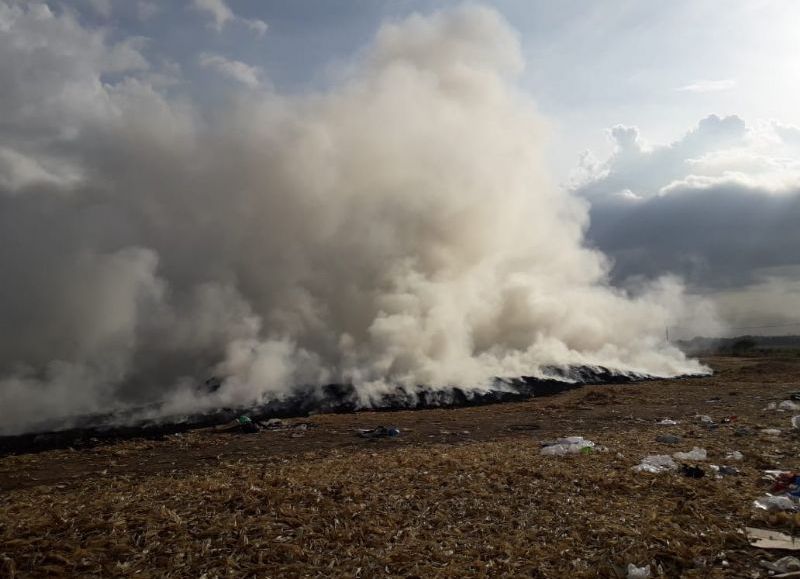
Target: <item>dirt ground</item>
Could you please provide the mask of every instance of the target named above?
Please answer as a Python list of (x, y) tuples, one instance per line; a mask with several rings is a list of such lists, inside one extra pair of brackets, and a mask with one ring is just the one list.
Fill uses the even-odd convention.
[[(784, 525), (783, 532), (794, 532), (784, 521), (764, 521), (752, 501), (770, 490), (764, 469), (800, 470), (800, 439), (789, 425), (792, 413), (766, 409), (768, 402), (781, 402), (800, 389), (800, 358), (715, 358), (707, 361), (715, 370), (713, 377), (587, 387), (549, 398), (473, 408), (312, 416), (289, 424), (310, 423), (306, 429), (290, 428), (245, 435), (199, 430), (158, 441), (134, 440), (78, 451), (56, 451), (0, 458), (0, 576), (165, 577), (462, 577), (466, 576), (577, 577), (624, 577), (627, 564), (650, 565), (654, 577), (767, 577), (762, 561), (773, 561), (788, 553), (751, 548), (743, 534), (744, 526)], [(637, 473), (631, 469), (646, 455), (688, 451), (695, 447), (706, 448), (709, 461), (696, 463), (707, 475), (697, 480), (677, 472), (662, 474)], [(606, 449), (563, 457), (540, 455), (541, 442), (573, 435), (584, 436)], [(398, 426), (400, 437), (367, 441), (355, 430), (380, 425)], [(715, 478), (709, 464), (734, 466), (741, 474)], [(657, 443), (660, 433), (681, 436), (679, 444)], [(717, 423), (713, 428), (702, 423), (696, 415), (708, 415)], [(679, 421), (674, 427), (657, 424), (665, 416)], [(740, 462), (725, 457), (736, 449), (745, 455)], [(783, 430), (778, 436), (761, 432), (769, 427)]]

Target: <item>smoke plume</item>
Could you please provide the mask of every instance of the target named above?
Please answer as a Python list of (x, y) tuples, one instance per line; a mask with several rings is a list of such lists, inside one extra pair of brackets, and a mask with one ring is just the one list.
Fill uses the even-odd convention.
[[(354, 384), (364, 405), (391, 388), (444, 387), (485, 388), (493, 376), (535, 375), (546, 364), (597, 364), (667, 376), (703, 369), (664, 341), (664, 328), (685, 316), (711, 322), (711, 312), (684, 297), (678, 280), (664, 277), (633, 294), (609, 286), (607, 259), (582, 243), (588, 220), (586, 203), (552, 185), (541, 162), (546, 128), (530, 101), (514, 84), (524, 65), (516, 35), (495, 11), (472, 6), (386, 24), (329, 88), (313, 93), (286, 95), (266, 86), (231, 86), (224, 104), (200, 104), (132, 39), (114, 43), (105, 31), (87, 29), (69, 13), (55, 14), (42, 3), (0, 3), (0, 272), (0, 433), (23, 432), (39, 421), (160, 401), (173, 411), (258, 402), (286, 395), (295, 385)], [(224, 379), (218, 392), (201, 394), (196, 386), (212, 374)]]

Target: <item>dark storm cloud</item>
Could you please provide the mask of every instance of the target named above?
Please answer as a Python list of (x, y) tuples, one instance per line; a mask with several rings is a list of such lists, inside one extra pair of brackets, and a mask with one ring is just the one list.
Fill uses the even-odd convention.
[(762, 268), (796, 265), (800, 262), (800, 185), (792, 163), (782, 165), (754, 151), (743, 121), (736, 116), (723, 118), (713, 115), (704, 119), (681, 139), (667, 146), (644, 148), (636, 128), (619, 126), (610, 131), (617, 148), (607, 163), (593, 167), (594, 175), (577, 187), (576, 192), (591, 202), (591, 222), (588, 239), (614, 259), (613, 274), (617, 282), (635, 276), (657, 276), (668, 270), (681, 275), (694, 285), (712, 288), (746, 284), (754, 281)]

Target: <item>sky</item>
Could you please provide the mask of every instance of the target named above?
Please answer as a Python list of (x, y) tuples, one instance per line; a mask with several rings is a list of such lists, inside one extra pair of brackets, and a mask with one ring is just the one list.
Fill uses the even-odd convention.
[[(391, 387), (466, 385), (482, 389), (493, 376), (521, 375), (555, 364), (600, 364), (663, 376), (704, 370), (664, 338), (756, 333), (800, 333), (800, 113), (794, 103), (800, 87), (797, 2), (641, 1), (496, 2), (191, 0), (170, 2), (106, 0), (0, 0), (0, 268), (0, 326), (15, 329), (0, 338), (0, 418), (25, 430), (36, 416), (52, 417), (159, 400), (181, 411), (283, 396), (292, 385), (352, 381), (365, 404)], [(225, 384), (215, 396), (199, 395), (194, 386), (213, 373)]]
[[(666, 144), (678, 138), (708, 114), (737, 115), (750, 122), (773, 120), (800, 126), (800, 113), (794, 103), (800, 84), (796, 68), (800, 40), (795, 32), (800, 6), (790, 0), (759, 0), (734, 4), (720, 0), (680, 0), (660, 5), (634, 0), (609, 1), (571, 0), (555, 2), (539, 1), (504, 1), (488, 3), (507, 19), (519, 36), (526, 69), (519, 85), (533, 96), (541, 110), (553, 124), (554, 140), (553, 166), (558, 175), (566, 174), (576, 162), (578, 152), (589, 148), (605, 155), (612, 149), (605, 130), (619, 123), (637, 126), (649, 142)], [(379, 0), (307, 0), (300, 2), (241, 0), (160, 3), (147, 1), (79, 0), (52, 4), (76, 10), (87, 23), (110, 28), (114, 35), (146, 38), (148, 53), (181, 65), (182, 77), (208, 89), (221, 80), (210, 78), (215, 66), (202, 67), (201, 53), (211, 53), (259, 69), (260, 79), (288, 91), (323, 86), (336, 77), (338, 67), (367, 44), (380, 24), (416, 12), (428, 13), (463, 3), (455, 1)]]
[[(524, 69), (516, 86), (530, 96), (548, 124), (547, 167), (560, 186), (576, 192), (593, 204), (588, 240), (614, 260), (613, 280), (621, 285), (668, 272), (682, 276), (693, 291), (714, 296), (723, 318), (733, 328), (798, 322), (800, 246), (795, 228), (800, 111), (795, 102), (800, 90), (800, 38), (794, 25), (800, 20), (800, 4), (791, 0), (757, 0), (737, 4), (718, 0), (680, 0), (673, 2), (562, 0), (489, 2), (509, 22), (519, 40)], [(462, 3), (401, 0), (271, 2), (244, 0), (157, 3), (86, 0), (59, 6), (77, 11), (85, 22), (108, 29), (112, 36), (142, 38), (142, 52), (180, 78), (173, 90), (210, 102), (226, 98), (225, 84), (268, 85), (286, 93), (319, 90), (336, 83), (382, 23), (457, 6)], [(709, 118), (729, 119), (730, 139), (715, 139)], [(797, 332), (799, 325), (773, 331)], [(670, 187), (676, 192), (665, 198), (662, 191)], [(632, 143), (620, 135), (635, 135)]]

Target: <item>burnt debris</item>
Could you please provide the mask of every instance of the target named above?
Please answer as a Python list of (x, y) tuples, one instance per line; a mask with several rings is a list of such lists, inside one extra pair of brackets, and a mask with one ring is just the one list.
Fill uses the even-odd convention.
[[(67, 423), (42, 425), (34, 432), (18, 435), (0, 436), (0, 455), (34, 452), (63, 448), (83, 448), (135, 437), (154, 439), (199, 428), (215, 426), (229, 422), (244, 413), (257, 420), (308, 416), (313, 413), (345, 413), (363, 410), (382, 411), (473, 406), (524, 400), (532, 397), (549, 396), (585, 385), (631, 383), (655, 378), (644, 374), (615, 371), (605, 367), (550, 367), (543, 369), (543, 377), (526, 376), (512, 379), (497, 379), (489, 390), (471, 390), (458, 387), (435, 389), (423, 386), (412, 389), (399, 388), (394, 392), (365, 403), (351, 384), (331, 384), (321, 387), (300, 387), (289, 397), (273, 400), (253, 407), (220, 409), (208, 412), (181, 416), (160, 416), (157, 405), (115, 413), (77, 417)], [(206, 388), (216, 390), (220, 385), (218, 379), (211, 379), (205, 383)], [(158, 416), (158, 418), (140, 418), (144, 416)]]

